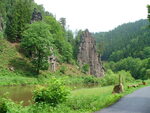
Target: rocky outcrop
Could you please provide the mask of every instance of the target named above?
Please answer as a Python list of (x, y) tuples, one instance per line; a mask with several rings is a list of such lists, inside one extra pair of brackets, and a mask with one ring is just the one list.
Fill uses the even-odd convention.
[(0, 17), (0, 31), (4, 30), (3, 29), (3, 19), (1, 15)]
[(50, 50), (51, 54), (48, 58), (48, 63), (50, 64), (49, 69), (51, 71), (55, 72), (56, 71), (57, 63), (58, 65), (57, 60), (57, 59), (53, 52), (54, 51), (52, 47)]
[(35, 7), (34, 9), (34, 13), (33, 11), (32, 16), (31, 23), (32, 23), (36, 21), (41, 21), (42, 19), (42, 15), (39, 11), (38, 13)]
[(78, 61), (80, 66), (82, 66), (86, 64), (88, 64), (90, 68), (89, 69), (89, 74), (93, 75), (97, 77), (101, 77), (104, 76), (104, 72), (101, 61), (100, 60), (98, 57), (98, 55), (96, 51), (96, 43), (94, 39), (91, 35), (88, 30), (85, 30), (83, 33), (82, 37), (81, 38), (81, 42), (79, 48), (78, 57), (77, 55)]
[[(56, 71), (57, 63), (58, 65), (57, 60), (57, 59), (55, 55), (54, 56), (54, 51), (52, 47), (50, 50), (51, 55), (49, 57), (48, 55), (48, 60), (49, 66), (48, 70), (51, 71), (55, 72)], [(36, 8), (34, 8), (34, 12), (32, 14), (31, 24), (34, 22), (38, 21), (42, 21), (42, 14), (39, 12), (37, 12)]]

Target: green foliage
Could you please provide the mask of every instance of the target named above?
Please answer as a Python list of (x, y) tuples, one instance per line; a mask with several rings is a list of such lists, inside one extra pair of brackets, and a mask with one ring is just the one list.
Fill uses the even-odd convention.
[[(86, 111), (89, 111), (90, 112), (99, 110), (114, 103), (114, 102), (122, 97), (122, 95), (113, 95), (111, 94), (112, 90), (112, 87), (104, 87), (102, 88), (98, 88), (84, 89), (78, 90), (73, 92), (72, 96), (71, 97), (67, 102), (67, 105), (72, 108), (72, 109), (76, 111), (81, 110), (83, 111), (83, 113)], [(95, 93), (96, 92), (98, 93)]]
[(98, 84), (98, 79), (96, 77), (92, 76), (85, 76), (84, 79), (84, 83), (87, 84)]
[[(26, 107), (21, 107), (20, 105), (16, 104), (11, 101), (6, 99), (2, 100), (0, 99), (0, 108), (4, 108), (6, 107), (7, 112), (12, 113), (49, 113), (49, 112), (54, 113), (89, 113), (94, 112), (109, 106), (117, 101), (122, 97), (138, 89), (139, 88), (133, 88), (127, 89), (127, 87), (125, 87), (125, 92), (120, 94), (112, 94), (112, 92), (113, 86), (109, 86), (105, 87), (89, 88), (84, 88), (72, 91), (66, 102), (56, 105), (58, 106), (53, 107), (46, 103), (34, 103)], [(2, 103), (6, 104), (5, 105), (5, 107), (1, 107)], [(142, 81), (137, 82), (138, 83)], [(133, 85), (133, 82), (132, 83)]]
[(62, 18), (64, 17), (60, 18), (60, 22), (62, 26), (64, 29), (65, 31), (66, 22), (66, 18)]
[(150, 22), (150, 5), (147, 5), (148, 11), (148, 18)]
[(75, 46), (75, 42), (74, 38), (73, 33), (71, 30), (67, 30), (66, 33), (66, 38), (69, 43), (74, 47)]
[(37, 78), (33, 77), (27, 77), (23, 72), (22, 74), (17, 72), (18, 71), (14, 72), (13, 72), (7, 69), (1, 68), (0, 69), (0, 85), (23, 85), (36, 84), (40, 83)]
[(127, 71), (131, 71), (130, 72), (134, 78), (139, 79), (139, 78), (144, 79), (148, 79), (146, 76), (146, 70), (149, 69), (149, 59), (146, 59), (142, 60), (138, 58), (135, 58), (130, 57), (123, 59), (115, 63), (114, 62), (110, 62), (108, 67), (114, 71), (116, 72), (119, 71), (123, 70)]
[(134, 79), (129, 71), (122, 70), (120, 71), (116, 74), (120, 75), (121, 79), (120, 77), (121, 82), (125, 85), (127, 83), (131, 83), (135, 81), (135, 79)]
[(0, 39), (4, 38), (3, 37), (3, 32), (0, 31)]
[(76, 33), (75, 40), (75, 44), (74, 48), (73, 53), (74, 58), (77, 59), (78, 51), (79, 51), (79, 47), (81, 39), (81, 37), (83, 33), (83, 32), (84, 31), (80, 30)]
[(103, 78), (100, 78), (100, 80), (98, 80), (101, 86), (105, 86), (117, 84), (119, 83), (119, 75), (121, 75), (123, 84), (127, 83), (135, 81), (134, 80), (134, 79), (130, 73), (131, 72), (127, 72), (123, 70), (122, 70), (116, 73), (115, 73), (110, 70), (108, 70)]
[(145, 78), (148, 79), (150, 78), (150, 69), (147, 69), (145, 74)]
[(46, 103), (52, 106), (55, 106), (66, 101), (67, 97), (69, 93), (69, 90), (64, 86), (63, 82), (54, 78), (54, 79), (51, 80), (49, 86), (47, 87), (41, 87), (34, 91), (34, 101), (40, 103)]
[(95, 33), (94, 36), (98, 45), (101, 45), (101, 48), (98, 48), (97, 52), (98, 51), (102, 51), (101, 55), (103, 60), (118, 61), (124, 58), (131, 57), (144, 59), (144, 58), (148, 56), (144, 53), (144, 49), (145, 47), (149, 47), (150, 41), (150, 37), (149, 39), (150, 32), (148, 26), (149, 24), (147, 20), (141, 20), (131, 23), (124, 24), (120, 26), (119, 26), (113, 30), (108, 32), (105, 32)]
[(0, 67), (6, 67), (4, 68), (8, 67), (9, 64), (12, 59), (13, 61), (13, 59), (18, 57), (18, 54), (16, 53), (18, 53), (15, 47), (12, 46), (9, 42), (4, 39), (0, 39)]
[(65, 66), (61, 66), (59, 71), (63, 74), (65, 74), (65, 73), (67, 69), (67, 67)]
[(0, 104), (0, 113), (7, 113), (7, 107), (4, 101), (4, 99), (1, 99)]
[(58, 55), (60, 59), (60, 61), (70, 63), (72, 62), (73, 54), (73, 49), (70, 43), (68, 42), (67, 41), (65, 37), (65, 32), (63, 28), (60, 24), (61, 23), (57, 22), (55, 18), (51, 16), (46, 16), (44, 20), (49, 26), (50, 24), (50, 29), (51, 27), (50, 31), (53, 37), (54, 41), (53, 43), (58, 51), (59, 55)]
[(31, 24), (27, 30), (25, 30), (23, 36), (24, 36), (21, 43), (22, 48), (26, 51), (27, 55), (31, 58), (32, 63), (34, 66), (37, 72), (38, 74), (39, 72), (39, 70), (43, 70), (48, 69), (48, 57), (50, 54), (50, 49), (52, 46), (52, 42), (53, 40), (50, 32), (49, 31), (50, 27), (46, 24), (43, 22), (36, 22), (32, 24)]
[(88, 64), (84, 64), (82, 67), (82, 72), (86, 74), (87, 73), (89, 72), (89, 68), (90, 68)]
[[(32, 0), (25, 0), (27, 1), (21, 0), (14, 0), (12, 4), (11, 2), (11, 6), (10, 6), (8, 11), (7, 12), (7, 16), (6, 27), (5, 32), (7, 36), (8, 39), (13, 42), (20, 41), (21, 37), (22, 39), (22, 34), (25, 29), (26, 24), (29, 24), (30, 22), (32, 12), (32, 8), (31, 6)], [(7, 5), (6, 6), (7, 8)]]
[(144, 58), (150, 58), (150, 47), (145, 47), (142, 52), (143, 52), (142, 57), (142, 58), (146, 59)]
[(16, 104), (12, 101), (8, 99), (2, 98), (0, 98), (0, 113), (23, 113), (23, 109), (22, 108), (24, 107), (20, 106), (22, 105)]

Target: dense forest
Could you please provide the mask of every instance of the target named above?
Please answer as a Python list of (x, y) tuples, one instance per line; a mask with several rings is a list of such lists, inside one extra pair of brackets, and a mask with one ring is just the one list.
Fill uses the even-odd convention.
[[(68, 113), (89, 113), (97, 111), (112, 104), (127, 94), (128, 94), (135, 90), (139, 87), (143, 87), (150, 82), (150, 28), (149, 24), (150, 18), (150, 6), (148, 6), (148, 20), (144, 19), (134, 22), (130, 22), (119, 26), (112, 30), (107, 32), (90, 33), (87, 29), (85, 31), (81, 30), (74, 32), (71, 29), (67, 28), (67, 18), (63, 17), (58, 20), (56, 18), (51, 12), (46, 11), (42, 5), (38, 5), (34, 0), (0, 0), (0, 90), (0, 113)], [(91, 57), (82, 57), (82, 59), (86, 59), (89, 64), (80, 65), (78, 58), (78, 53), (82, 53), (80, 45), (86, 45), (82, 46), (82, 50), (89, 54), (82, 55)], [(95, 68), (100, 65), (102, 67), (97, 69), (94, 73), (102, 69), (104, 73), (102, 76), (96, 76), (89, 73), (90, 67), (91, 65)], [(82, 40), (84, 36), (91, 40)], [(55, 69), (53, 64), (57, 65)], [(5, 95), (6, 91), (10, 93)], [(116, 86), (120, 88), (116, 90)], [(92, 61), (88, 59), (93, 58)]]
[[(21, 45), (22, 49), (26, 52), (24, 52), (27, 57), (31, 58), (31, 61), (34, 62), (33, 64), (37, 70), (43, 69), (47, 69), (46, 59), (48, 59), (48, 55), (53, 54), (57, 57), (58, 62), (74, 63), (77, 55), (77, 45), (79, 44), (79, 35), (77, 35), (78, 38), (75, 39), (71, 30), (67, 29), (65, 29), (66, 25), (66, 19), (61, 17), (59, 21), (55, 20), (57, 19), (53, 16), (53, 14), (46, 11), (44, 9), (42, 5), (38, 5), (32, 0), (25, 0), (27, 1), (21, 0), (1, 0), (0, 12), (1, 35), (5, 35), (6, 39), (13, 43), (20, 43), (21, 41)], [(42, 21), (40, 22), (36, 22), (31, 25), (30, 26), (32, 15), (35, 8), (42, 16)], [(53, 53), (49, 53), (42, 47), (47, 46), (47, 50), (53, 49)], [(36, 59), (31, 57), (31, 53), (35, 55), (36, 58), (37, 56), (39, 60), (34, 61), (34, 59)], [(36, 52), (37, 53), (33, 53), (37, 50), (39, 52), (41, 51), (42, 56)], [(43, 40), (39, 37), (48, 37), (47, 39)], [(34, 33), (35, 34), (40, 38), (35, 39)], [(41, 31), (40, 28), (45, 29), (45, 30)], [(31, 37), (28, 39), (23, 37)], [(37, 46), (41, 44), (40, 48)], [(41, 40), (38, 43), (37, 40)], [(37, 45), (36, 47), (34, 46)]]
[(94, 33), (93, 35), (96, 39), (98, 51), (101, 56), (103, 60), (111, 62), (109, 64), (109, 65), (112, 70), (115, 71), (123, 70), (130, 71), (132, 75), (136, 78), (149, 78), (150, 74), (149, 75), (150, 69), (149, 71), (150, 59), (150, 40), (149, 35), (150, 37), (150, 31), (149, 24), (148, 20), (140, 20), (138, 21), (121, 25), (114, 29), (114, 30), (107, 32)]

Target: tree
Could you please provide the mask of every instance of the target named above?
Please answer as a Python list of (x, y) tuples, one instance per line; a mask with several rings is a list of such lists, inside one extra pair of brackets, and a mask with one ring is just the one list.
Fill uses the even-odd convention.
[(104, 45), (103, 42), (101, 42), (97, 44), (97, 51), (99, 58), (100, 58), (103, 53), (104, 49)]
[(64, 17), (60, 18), (60, 22), (64, 29), (65, 31), (66, 22), (66, 18), (62, 18)]
[(57, 56), (60, 56), (60, 60), (63, 62), (66, 62), (71, 63), (72, 58), (73, 56), (73, 52), (71, 44), (66, 40), (65, 36), (65, 32), (62, 27), (60, 23), (58, 22), (57, 21), (54, 17), (50, 16), (46, 16), (44, 19), (45, 22), (49, 25), (50, 25), (51, 28), (50, 31), (53, 36), (54, 41), (53, 43), (56, 47), (58, 51), (59, 55)]
[(66, 33), (66, 38), (69, 43), (73, 45), (75, 45), (75, 40), (74, 39), (73, 32), (71, 30), (67, 30)]
[(72, 61), (73, 54), (73, 50), (71, 44), (65, 41), (62, 41), (61, 45), (62, 49), (62, 60), (68, 63), (71, 63)]
[(28, 55), (28, 56), (31, 60), (31, 61), (34, 66), (36, 70), (37, 74), (39, 74), (39, 70), (43, 70), (48, 69), (48, 57), (50, 54), (50, 49), (52, 46), (52, 41), (53, 41), (51, 33), (49, 32), (50, 28), (50, 26), (43, 22), (36, 22), (32, 24), (30, 24), (28, 29), (24, 31), (23, 36), (23, 38), (21, 44), (22, 48), (25, 50)]
[(148, 10), (148, 18), (150, 22), (150, 5), (147, 6)]
[(78, 51), (79, 51), (79, 47), (81, 40), (81, 39), (83, 32), (82, 30), (78, 30), (80, 31), (76, 31), (75, 42), (75, 46), (73, 51), (73, 55), (75, 59), (77, 59)]
[(8, 39), (12, 42), (20, 41), (22, 36), (22, 34), (25, 29), (26, 24), (29, 24), (30, 22), (32, 10), (32, 5), (31, 7), (32, 0), (15, 0), (12, 2), (11, 0), (11, 4), (8, 10), (7, 8), (7, 5), (6, 8), (8, 11), (7, 12), (6, 28), (5, 31), (6, 34)]
[[(135, 58), (139, 58), (144, 59), (145, 57), (143, 50), (145, 47), (149, 47), (150, 43), (150, 37), (149, 39), (150, 33), (150, 29), (147, 27), (149, 24), (148, 20), (141, 20), (131, 23), (124, 24), (119, 26), (113, 30), (112, 30), (108, 32), (103, 32), (95, 33), (92, 35), (96, 38), (96, 42), (98, 43), (102, 43), (103, 47), (99, 47), (102, 48), (104, 48), (102, 54), (102, 60), (106, 60), (117, 61), (121, 60), (123, 58), (131, 57)], [(99, 52), (99, 49), (98, 50)]]

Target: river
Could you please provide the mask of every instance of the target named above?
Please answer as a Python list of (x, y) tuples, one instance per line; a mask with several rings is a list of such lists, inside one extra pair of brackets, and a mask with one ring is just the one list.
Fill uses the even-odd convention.
[[(9, 98), (15, 102), (18, 103), (22, 101), (23, 101), (23, 106), (26, 106), (32, 103), (32, 100), (33, 92), (36, 86), (32, 85), (33, 86), (25, 86), (18, 85), (14, 86), (0, 86), (0, 96), (8, 97)], [(94, 84), (82, 85), (84, 84), (80, 85), (82, 84), (79, 84), (75, 85), (69, 85), (70, 88), (74, 90), (77, 89), (84, 88), (88, 88), (94, 87), (98, 86)]]

